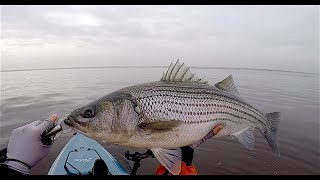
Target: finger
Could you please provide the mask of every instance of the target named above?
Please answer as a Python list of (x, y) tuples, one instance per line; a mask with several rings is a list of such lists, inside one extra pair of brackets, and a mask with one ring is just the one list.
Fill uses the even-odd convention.
[(57, 117), (59, 117), (55, 114), (51, 115), (49, 119), (53, 122), (54, 125), (58, 119)]
[(220, 124), (220, 125), (214, 127), (214, 129), (212, 131), (214, 135), (218, 134), (218, 132), (222, 129), (223, 129), (224, 126)]
[(44, 131), (49, 129), (53, 127), (55, 122), (56, 122), (57, 118), (57, 115), (55, 114), (53, 115), (51, 115), (51, 117), (42, 121), (37, 127), (40, 131)]

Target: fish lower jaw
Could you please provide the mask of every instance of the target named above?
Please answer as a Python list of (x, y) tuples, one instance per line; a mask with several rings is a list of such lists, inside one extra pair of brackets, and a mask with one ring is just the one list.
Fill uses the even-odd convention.
[(73, 127), (71, 128), (77, 132), (84, 134), (88, 134), (86, 133), (88, 132), (83, 129), (80, 129), (77, 127)]
[(87, 133), (86, 128), (86, 123), (78, 121), (78, 120), (71, 117), (70, 117), (65, 120), (64, 121), (65, 124), (70, 127), (74, 130), (82, 133)]
[(87, 133), (87, 132), (84, 127), (80, 126), (79, 124), (75, 124), (74, 129), (76, 129), (78, 131), (83, 133)]

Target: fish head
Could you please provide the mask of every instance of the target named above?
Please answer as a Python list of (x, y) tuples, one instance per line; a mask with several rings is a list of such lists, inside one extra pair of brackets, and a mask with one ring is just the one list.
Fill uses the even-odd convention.
[(80, 132), (96, 139), (101, 139), (97, 137), (103, 136), (107, 136), (112, 133), (112, 122), (114, 122), (115, 115), (114, 112), (115, 107), (111, 101), (106, 100), (104, 101), (95, 101), (91, 103), (85, 105), (81, 107), (76, 109), (70, 113), (64, 122), (67, 125)]
[(118, 93), (112, 93), (72, 111), (64, 122), (65, 124), (82, 133), (94, 139), (103, 141), (113, 143), (125, 142), (132, 134), (135, 130), (139, 118), (138, 114), (134, 111), (134, 107), (131, 101), (128, 100)]

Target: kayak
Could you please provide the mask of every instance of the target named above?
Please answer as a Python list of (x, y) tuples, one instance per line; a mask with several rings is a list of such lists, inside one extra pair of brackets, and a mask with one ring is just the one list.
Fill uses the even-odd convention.
[(97, 159), (102, 159), (106, 164), (111, 175), (130, 175), (117, 160), (104, 148), (96, 141), (85, 136), (79, 133), (75, 133), (68, 143), (67, 143), (53, 163), (47, 175), (89, 175), (93, 167), (94, 163)]

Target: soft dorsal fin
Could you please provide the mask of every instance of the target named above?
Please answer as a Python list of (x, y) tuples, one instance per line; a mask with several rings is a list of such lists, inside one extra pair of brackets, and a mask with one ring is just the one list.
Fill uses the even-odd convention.
[(175, 64), (171, 63), (166, 73), (163, 73), (163, 75), (161, 79), (161, 81), (168, 82), (186, 82), (193, 83), (206, 84), (209, 82), (197, 77), (196, 74), (194, 74), (190, 72), (190, 68), (184, 65), (184, 63), (180, 64), (178, 59)]
[(234, 94), (239, 95), (238, 91), (235, 86), (232, 76), (233, 75), (229, 75), (228, 77), (221, 81), (215, 84), (216, 87), (222, 90), (229, 91), (227, 92), (232, 92)]

